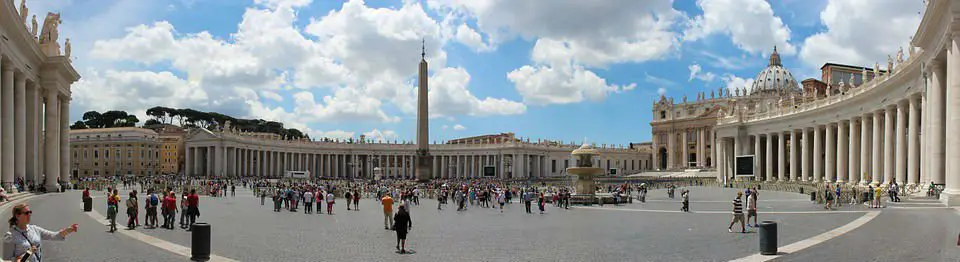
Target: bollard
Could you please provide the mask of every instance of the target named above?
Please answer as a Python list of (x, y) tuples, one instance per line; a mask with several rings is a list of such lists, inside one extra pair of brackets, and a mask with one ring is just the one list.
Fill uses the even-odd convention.
[(91, 212), (92, 210), (92, 198), (83, 198), (83, 208), (84, 212)]
[(760, 253), (763, 255), (776, 255), (778, 246), (777, 239), (777, 223), (773, 221), (762, 221), (759, 225), (759, 243)]
[(191, 260), (196, 261), (207, 261), (210, 259), (211, 235), (211, 226), (206, 223), (194, 223), (191, 229), (192, 233), (191, 240)]

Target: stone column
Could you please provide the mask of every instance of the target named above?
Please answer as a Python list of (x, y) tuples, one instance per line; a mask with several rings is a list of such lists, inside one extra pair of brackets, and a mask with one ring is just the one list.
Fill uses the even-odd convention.
[(810, 164), (812, 155), (810, 149), (811, 141), (810, 130), (805, 128), (801, 130), (802, 138), (801, 137), (802, 146), (801, 158), (802, 166), (802, 181), (806, 182), (811, 180), (812, 169)]
[(753, 146), (754, 144), (754, 153), (753, 151), (754, 159), (754, 171), (755, 177), (757, 181), (766, 181), (766, 174), (764, 174), (763, 163), (762, 157), (763, 157), (762, 151), (763, 149), (763, 141), (761, 135), (758, 134), (754, 136)]
[(684, 129), (682, 134), (681, 143), (681, 148), (682, 146), (680, 161), (682, 169), (687, 169), (689, 166), (689, 155), (688, 148), (689, 150), (688, 142), (689, 132), (691, 132), (687, 129)]
[(798, 181), (799, 170), (800, 164), (799, 148), (800, 133), (796, 130), (792, 130), (790, 137), (790, 158), (789, 162), (790, 166), (790, 181)]
[(677, 167), (676, 161), (677, 157), (676, 156), (675, 139), (676, 141), (675, 132), (672, 130), (668, 131), (667, 152), (667, 165), (666, 169), (672, 169)]
[(860, 171), (861, 164), (859, 163), (861, 146), (860, 142), (861, 136), (861, 127), (857, 117), (855, 117), (850, 120), (849, 138), (849, 144), (848, 148), (849, 152), (848, 157), (848, 165), (849, 169), (848, 174), (848, 183), (851, 184), (859, 183), (861, 174)]
[(14, 128), (14, 147), (15, 157), (14, 161), (15, 165), (14, 170), (14, 178), (19, 179), (25, 179), (26, 167), (26, 128), (27, 124), (26, 117), (26, 99), (25, 95), (26, 89), (26, 80), (24, 75), (20, 74), (15, 76), (14, 93), (14, 119), (15, 123)]
[(907, 170), (908, 184), (917, 184), (921, 182), (919, 178), (920, 170), (920, 150), (919, 152), (920, 144), (919, 136), (920, 122), (920, 113), (919, 111), (921, 107), (919, 98), (915, 97), (911, 97), (909, 100), (909, 114), (908, 119), (909, 123), (908, 134), (908, 151), (907, 155), (908, 157)]
[[(2, 148), (2, 155), (0, 155), (0, 182), (7, 192), (13, 192), (13, 184), (15, 169), (15, 155), (14, 116), (14, 69), (11, 65), (7, 64), (2, 67), (2, 75), (0, 75), (0, 107), (0, 121), (3, 121), (0, 125), (0, 148)], [(59, 154), (59, 148), (53, 148), (55, 154)], [(52, 180), (56, 183), (56, 176)], [(58, 161), (53, 164), (59, 165)], [(55, 139), (60, 139), (56, 136)]]
[[(823, 164), (824, 157), (823, 156), (823, 146), (822, 142), (824, 137), (824, 131), (819, 127), (821, 126), (816, 126), (813, 131), (814, 138), (813, 153), (813, 176), (812, 180), (815, 182), (818, 182), (825, 178), (823, 174), (824, 169)], [(826, 127), (829, 129), (829, 126)]]
[[(45, 184), (48, 190), (58, 188), (57, 181), (57, 177), (60, 172), (60, 165), (59, 134), (60, 130), (59, 125), (60, 104), (57, 86), (47, 86), (45, 114), (45, 151), (46, 157), (44, 161), (46, 166), (45, 171), (46, 180)], [(6, 173), (4, 173), (4, 183), (7, 183), (6, 177)], [(6, 128), (6, 123), (4, 123), (3, 128)], [(6, 165), (4, 165), (4, 171), (6, 170)]]
[(949, 41), (947, 57), (947, 82), (945, 102), (946, 106), (945, 127), (946, 136), (945, 151), (945, 169), (948, 173), (945, 178), (945, 188), (944, 193), (949, 195), (941, 198), (947, 201), (947, 205), (956, 205), (956, 198), (960, 198), (960, 164), (960, 136), (956, 135), (960, 133), (960, 39), (960, 35), (954, 33)]
[(776, 178), (774, 174), (774, 159), (773, 155), (774, 151), (774, 142), (775, 138), (773, 133), (769, 133), (771, 134), (767, 134), (766, 143), (766, 150), (763, 155), (765, 159), (766, 164), (765, 181), (776, 181)]
[(190, 147), (186, 147), (184, 150), (185, 155), (185, 159), (184, 174), (185, 175), (189, 177), (191, 175), (193, 166), (192, 159), (193, 154)]
[(900, 101), (897, 105), (896, 136), (896, 151), (895, 168), (896, 182), (901, 186), (905, 185), (907, 177), (906, 172), (906, 157), (907, 145), (906, 141), (907, 117), (907, 112), (909, 104), (909, 101)]
[(837, 137), (835, 146), (836, 150), (836, 160), (837, 164), (836, 169), (836, 182), (841, 183), (847, 181), (849, 168), (846, 161), (849, 159), (849, 143), (847, 142), (849, 134), (849, 129), (847, 126), (846, 121), (841, 120), (837, 126)]
[(934, 60), (927, 64), (930, 78), (928, 84), (926, 98), (927, 103), (924, 106), (925, 115), (929, 118), (923, 121), (928, 129), (922, 133), (926, 140), (925, 146), (924, 156), (927, 160), (926, 177), (939, 184), (945, 182), (945, 131), (945, 103), (946, 91), (945, 89), (947, 76), (943, 65), (942, 67), (941, 61)]
[(837, 168), (837, 152), (836, 139), (837, 133), (833, 123), (830, 123), (825, 126), (826, 135), (825, 136), (825, 153), (824, 162), (825, 164), (824, 177), (823, 181), (828, 182), (832, 182), (836, 181), (837, 173), (836, 174)]
[(885, 141), (884, 142), (884, 160), (885, 165), (884, 170), (884, 177), (883, 184), (889, 184), (895, 180), (895, 152), (896, 141), (895, 136), (896, 132), (894, 124), (896, 120), (894, 114), (896, 109), (895, 104), (887, 107), (885, 111), (884, 128)]
[(70, 154), (69, 131), (69, 115), (70, 97), (61, 97), (60, 104), (60, 127), (59, 125), (60, 130), (59, 134), (60, 144), (58, 145), (60, 148), (60, 162), (61, 168), (59, 174), (61, 180), (69, 186), (70, 180)]
[(722, 140), (718, 142), (714, 149), (718, 150), (718, 158), (713, 161), (717, 161), (717, 176), (716, 178), (718, 182), (722, 184), (725, 180), (724, 178), (729, 176), (725, 167), (725, 161), (724, 154), (723, 150), (725, 150), (725, 144)]
[(876, 186), (883, 182), (883, 155), (884, 150), (883, 149), (883, 119), (884, 109), (880, 108), (873, 113), (872, 148), (873, 155), (872, 166), (872, 178), (871, 185)]
[(706, 166), (706, 130), (702, 128), (698, 130), (698, 140), (697, 144), (698, 150), (697, 154), (698, 162), (698, 168), (705, 168)]
[(40, 173), (40, 142), (40, 134), (39, 121), (41, 118), (39, 114), (39, 108), (41, 104), (38, 92), (39, 87), (36, 83), (32, 83), (26, 86), (26, 99), (25, 103), (26, 109), (26, 127), (25, 131), (26, 151), (26, 181), (37, 181)]
[(870, 114), (865, 114), (861, 116), (860, 143), (860, 170), (857, 175), (861, 180), (860, 185), (867, 185), (872, 179), (871, 174), (873, 173), (872, 168), (872, 144), (871, 120), (872, 118)]
[(788, 180), (785, 175), (786, 171), (785, 150), (785, 142), (786, 132), (777, 133), (776, 149), (777, 155), (777, 181), (784, 181)]

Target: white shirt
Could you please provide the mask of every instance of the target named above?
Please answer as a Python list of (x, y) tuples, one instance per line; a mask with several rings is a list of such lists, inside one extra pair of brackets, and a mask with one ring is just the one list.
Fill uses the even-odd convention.
[(334, 193), (327, 193), (326, 198), (327, 203), (334, 203), (335, 197), (333, 194)]
[(308, 191), (304, 193), (303, 198), (304, 198), (306, 203), (312, 203), (314, 199), (313, 193), (312, 193), (309, 191)]

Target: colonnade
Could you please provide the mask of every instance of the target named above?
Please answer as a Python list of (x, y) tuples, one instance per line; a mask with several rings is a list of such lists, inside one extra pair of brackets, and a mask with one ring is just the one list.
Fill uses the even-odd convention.
[[(726, 175), (733, 174), (733, 155), (753, 155), (754, 178), (761, 181), (792, 181), (831, 182), (855, 184), (918, 184), (925, 180), (921, 180), (920, 153), (921, 134), (920, 130), (922, 97), (918, 93), (907, 97), (864, 114), (839, 120), (773, 132), (747, 134), (732, 138), (721, 138), (718, 151), (726, 161), (721, 162)], [(935, 181), (943, 181), (943, 173), (930, 177)], [(734, 148), (739, 144), (748, 145), (738, 148)]]
[(0, 109), (0, 149), (2, 153), (0, 160), (0, 182), (5, 190), (11, 190), (14, 180), (20, 180), (29, 183), (45, 183), (48, 189), (56, 189), (58, 180), (69, 181), (69, 112), (70, 96), (60, 90), (64, 88), (69, 88), (69, 84), (63, 84), (62, 79), (49, 80), (37, 79), (31, 69), (11, 62), (7, 56), (0, 55)]

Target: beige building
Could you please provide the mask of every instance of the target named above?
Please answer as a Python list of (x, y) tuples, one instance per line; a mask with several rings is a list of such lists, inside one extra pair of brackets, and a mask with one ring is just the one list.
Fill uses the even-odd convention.
[(161, 148), (160, 157), (160, 174), (179, 174), (183, 168), (184, 160), (183, 138), (186, 133), (183, 128), (175, 125), (164, 124), (160, 124), (147, 127), (144, 127), (156, 131), (158, 135)]
[(484, 135), (462, 138), (453, 139), (446, 142), (448, 144), (497, 144), (515, 142), (521, 142), (515, 136), (515, 134), (511, 132), (506, 133)]
[(161, 144), (158, 134), (150, 129), (131, 127), (123, 127), (121, 128), (110, 128), (71, 130), (69, 133), (71, 158), (71, 173), (77, 177), (102, 176), (152, 176), (160, 173), (161, 167)]

